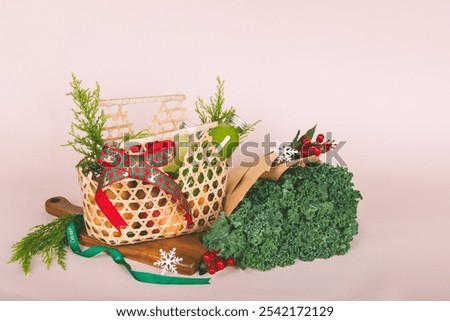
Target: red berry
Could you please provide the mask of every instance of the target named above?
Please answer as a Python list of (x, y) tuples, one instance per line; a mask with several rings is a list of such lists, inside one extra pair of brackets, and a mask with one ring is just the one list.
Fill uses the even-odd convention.
[(326, 144), (325, 145), (325, 150), (328, 151), (331, 149), (332, 145), (333, 144), (328, 143)]
[(214, 275), (216, 273), (216, 269), (212, 267), (208, 269), (208, 273), (212, 275)]
[(139, 153), (141, 149), (141, 145), (139, 143), (138, 145), (134, 145), (129, 147), (129, 151), (132, 153)]
[(231, 258), (227, 258), (226, 261), (226, 265), (229, 266), (233, 266), (235, 265), (235, 261), (234, 259), (230, 257)]
[(210, 252), (205, 252), (207, 253), (203, 254), (203, 258), (202, 256), (204, 262), (209, 262), (214, 258), (212, 257)]
[(311, 146), (311, 140), (307, 138), (304, 138), (303, 141), (303, 146), (307, 147)]
[(219, 259), (215, 264), (216, 269), (219, 271), (224, 269), (225, 267), (225, 262), (221, 259)]
[(319, 148), (317, 147), (313, 147), (312, 146), (311, 151), (315, 156), (320, 156), (321, 152)]
[(306, 157), (310, 154), (309, 153), (308, 149), (303, 149), (302, 152), (302, 157)]
[(319, 134), (316, 139), (316, 140), (318, 143), (322, 143), (324, 139), (325, 138), (323, 134)]

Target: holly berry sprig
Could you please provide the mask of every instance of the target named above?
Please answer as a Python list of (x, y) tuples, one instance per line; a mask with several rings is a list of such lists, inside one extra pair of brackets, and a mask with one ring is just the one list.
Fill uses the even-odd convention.
[(328, 141), (324, 142), (324, 135), (322, 134), (318, 134), (314, 142), (310, 139), (306, 137), (305, 136), (302, 140), (302, 144), (301, 144), (296, 148), (295, 149), (300, 153), (301, 157), (306, 157), (314, 155), (315, 156), (320, 156), (321, 154), (326, 152), (335, 147), (334, 142), (335, 141)]
[(235, 261), (232, 257), (225, 258), (218, 256), (219, 250), (209, 251), (203, 254), (201, 263), (199, 269), (199, 274), (202, 275), (206, 273), (213, 275), (217, 272), (223, 270), (226, 266), (235, 266)]
[(311, 156), (319, 156), (323, 153), (325, 153), (335, 147), (334, 140), (329, 140), (325, 141), (325, 137), (322, 133), (317, 135), (315, 141), (312, 140), (316, 129), (317, 125), (307, 131), (304, 135), (300, 136), (300, 129), (297, 133), (291, 144), (291, 148), (298, 151), (300, 158)]

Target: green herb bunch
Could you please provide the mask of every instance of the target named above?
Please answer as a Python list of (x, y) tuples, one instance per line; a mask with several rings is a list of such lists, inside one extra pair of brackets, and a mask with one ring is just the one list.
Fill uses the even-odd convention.
[(359, 191), (353, 189), (352, 174), (344, 167), (334, 167), (326, 163), (304, 168), (294, 167), (287, 170), (277, 182), (259, 179), (247, 194), (234, 212), (227, 218), (223, 213), (201, 240), (209, 250), (220, 250), (221, 256), (235, 258), (237, 263), (243, 268), (249, 267), (261, 270), (268, 270), (277, 266), (285, 266), (293, 264), (296, 260), (311, 261), (318, 258), (328, 258), (334, 255), (343, 255), (349, 250), (351, 241), (358, 231), (357, 215), (357, 204), (362, 197)]
[(64, 146), (70, 146), (76, 151), (82, 154), (83, 158), (76, 166), (81, 168), (84, 174), (91, 172), (96, 176), (100, 174), (103, 168), (97, 162), (102, 150), (104, 143), (102, 136), (102, 131), (106, 122), (106, 117), (103, 111), (100, 111), (98, 104), (100, 95), (100, 90), (98, 82), (94, 90), (86, 89), (81, 88), (81, 82), (72, 74), (72, 80), (70, 84), (72, 88), (72, 92), (66, 94), (72, 97), (77, 108), (72, 110), (74, 114), (74, 121), (71, 125), (69, 134), (73, 139)]
[[(196, 105), (195, 110), (202, 124), (203, 123), (215, 122), (222, 123), (231, 123), (231, 116), (235, 115), (236, 111), (234, 107), (231, 107), (227, 109), (224, 108), (225, 97), (224, 96), (224, 81), (217, 75), (216, 82), (217, 80), (216, 92), (214, 97), (210, 97), (209, 103), (205, 103), (205, 101), (198, 96), (195, 105)], [(253, 131), (255, 127), (259, 122), (260, 121), (247, 125), (243, 130), (240, 136), (241, 140), (246, 137), (249, 133)]]
[(13, 254), (9, 262), (10, 263), (17, 262), (20, 264), (24, 274), (28, 274), (31, 270), (31, 265), (33, 256), (40, 255), (44, 264), (45, 264), (48, 270), (55, 258), (57, 262), (64, 270), (66, 267), (65, 263), (66, 253), (66, 238), (65, 233), (66, 227), (73, 217), (73, 215), (67, 215), (61, 218), (58, 218), (45, 225), (39, 225), (31, 229), (30, 233), (20, 241), (14, 244), (12, 248)]

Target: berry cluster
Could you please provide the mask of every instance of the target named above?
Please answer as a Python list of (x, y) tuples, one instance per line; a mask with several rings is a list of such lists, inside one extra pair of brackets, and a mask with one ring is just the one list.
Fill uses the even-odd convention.
[(210, 251), (205, 253), (202, 258), (203, 259), (203, 263), (205, 267), (207, 272), (212, 275), (219, 271), (223, 270), (226, 266), (233, 266), (235, 265), (235, 261), (234, 259), (230, 257), (226, 259), (222, 258), (217, 255), (219, 251), (220, 250), (215, 250), (217, 251)]
[(316, 138), (316, 141), (312, 142), (309, 138), (305, 137), (302, 139), (300, 144), (296, 148), (299, 152), (301, 156), (302, 157), (306, 157), (314, 155), (315, 156), (320, 156), (321, 153), (324, 153), (328, 151), (332, 148), (334, 147), (332, 141), (328, 141), (324, 142), (325, 136), (322, 134), (318, 134)]

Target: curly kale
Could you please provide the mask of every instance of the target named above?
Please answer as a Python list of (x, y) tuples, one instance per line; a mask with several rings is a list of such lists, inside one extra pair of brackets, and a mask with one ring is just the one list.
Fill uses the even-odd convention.
[(293, 265), (296, 260), (311, 261), (317, 258), (328, 258), (334, 255), (343, 255), (349, 250), (352, 239), (358, 233), (357, 206), (362, 197), (359, 191), (353, 188), (352, 175), (347, 169), (326, 164), (303, 168), (297, 167), (288, 169), (277, 182), (259, 179), (250, 190), (231, 216), (227, 217), (223, 214), (202, 239), (203, 244), (211, 250), (219, 249), (222, 257), (233, 257), (242, 268), (250, 267), (261, 270), (268, 270), (277, 266)]

